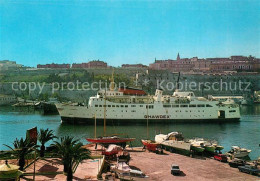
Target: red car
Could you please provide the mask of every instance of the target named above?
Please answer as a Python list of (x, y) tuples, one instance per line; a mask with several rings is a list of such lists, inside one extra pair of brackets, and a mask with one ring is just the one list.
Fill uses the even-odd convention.
[(214, 156), (214, 159), (222, 162), (227, 162), (227, 156), (223, 154), (218, 154)]

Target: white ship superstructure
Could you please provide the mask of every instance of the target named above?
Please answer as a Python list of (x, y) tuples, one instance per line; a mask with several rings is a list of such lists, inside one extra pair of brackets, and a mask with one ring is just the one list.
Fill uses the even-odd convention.
[(195, 97), (194, 92), (182, 92), (176, 91), (171, 95), (163, 95), (163, 91), (157, 89), (154, 96), (135, 96), (125, 95), (121, 92), (113, 90), (108, 91), (102, 90), (98, 92), (96, 96), (90, 98), (88, 104), (84, 106), (72, 104), (64, 104), (60, 103), (56, 105), (62, 120), (66, 122), (81, 122), (85, 123), (94, 122), (94, 116), (101, 123), (105, 116), (107, 121), (112, 120), (128, 123), (133, 121), (146, 122), (147, 118), (149, 121), (164, 122), (187, 121), (217, 121), (240, 120), (240, 114), (239, 107), (236, 103), (223, 104), (218, 101), (211, 101), (202, 97)]

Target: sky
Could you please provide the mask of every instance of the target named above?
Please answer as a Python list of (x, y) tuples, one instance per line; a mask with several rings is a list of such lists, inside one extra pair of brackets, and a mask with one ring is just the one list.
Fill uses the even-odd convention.
[(121, 64), (129, 64), (142, 63), (147, 65), (157, 59), (176, 59), (178, 51), (181, 58), (190, 58), (196, 56), (200, 58), (215, 57), (228, 57), (232, 55), (239, 55), (260, 57), (260, 0), (187, 0), (147, 1), (141, 0), (137, 1), (123, 0), (88, 1), (78, 0), (69, 1), (53, 0), (44, 0), (40, 1), (34, 0), (16, 0), (12, 1), (0, 0), (0, 60), (12, 60), (27, 66), (34, 66), (38, 64), (55, 63), (79, 63), (97, 59), (105, 61), (112, 66), (121, 66)]

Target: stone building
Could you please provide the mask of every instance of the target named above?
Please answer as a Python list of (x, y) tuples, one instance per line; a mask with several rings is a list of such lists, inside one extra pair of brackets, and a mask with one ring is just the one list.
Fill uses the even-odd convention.
[(260, 71), (260, 59), (250, 56), (249, 57), (243, 56), (232, 56), (229, 58), (213, 58), (199, 59), (198, 57), (188, 58), (180, 58), (179, 52), (176, 60), (169, 59), (167, 60), (155, 60), (155, 62), (149, 65), (149, 68), (153, 70), (169, 70), (173, 72), (214, 72), (235, 71)]
[(122, 68), (148, 68), (148, 66), (141, 64), (122, 64)]
[(72, 64), (72, 68), (108, 68), (107, 63), (103, 61), (95, 60), (85, 63), (79, 63), (81, 64), (74, 63)]
[(1, 60), (0, 63), (0, 71), (15, 70), (23, 67), (24, 66), (20, 64), (16, 64), (16, 61), (5, 60)]
[(69, 69), (70, 68), (70, 64), (59, 64), (54, 63), (50, 64), (47, 64), (43, 65), (39, 64), (38, 63), (37, 68), (44, 68), (59, 69)]

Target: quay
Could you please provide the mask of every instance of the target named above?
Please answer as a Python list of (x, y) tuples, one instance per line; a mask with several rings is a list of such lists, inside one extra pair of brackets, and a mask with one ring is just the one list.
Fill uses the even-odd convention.
[[(132, 177), (124, 177), (124, 179), (129, 180), (156, 180), (160, 181), (179, 180), (186, 180), (184, 181), (193, 180), (198, 180), (202, 181), (217, 180), (242, 181), (246, 180), (249, 181), (256, 181), (259, 177), (247, 174), (241, 172), (236, 168), (230, 167), (228, 163), (219, 162), (210, 157), (196, 156), (192, 157), (163, 150), (163, 154), (157, 154), (153, 152), (150, 152), (142, 147), (132, 147), (134, 148), (127, 147), (125, 150), (129, 152), (131, 158), (129, 162), (129, 165), (131, 169), (139, 170), (144, 173), (147, 177), (146, 178)], [(180, 166), (181, 173), (178, 177), (171, 174), (171, 164), (175, 164)], [(93, 145), (91, 148), (89, 144), (88, 148), (97, 154), (101, 154), (101, 148), (99, 145), (96, 150)], [(105, 162), (114, 164), (115, 161), (110, 161), (106, 160)]]
[[(189, 180), (210, 181), (222, 180), (237, 181), (253, 181), (258, 180), (259, 176), (255, 176), (240, 172), (237, 168), (230, 167), (229, 164), (217, 161), (210, 157), (198, 156), (194, 155), (193, 157), (183, 155), (164, 150), (162, 154), (157, 154), (144, 149), (141, 147), (129, 147), (127, 146), (125, 150), (130, 154), (130, 159), (128, 164), (131, 169), (138, 171), (144, 174), (147, 177), (131, 176), (123, 176), (123, 180), (156, 180), (161, 181), (178, 180), (191, 181)], [(83, 146), (91, 151), (91, 159), (84, 160), (73, 167), (73, 180), (119, 180), (112, 171), (111, 166), (117, 162), (115, 158), (107, 157), (102, 155), (103, 147), (99, 146), (95, 147), (95, 144), (88, 144)], [(35, 162), (34, 159), (28, 160), (24, 170), (20, 179), (21, 181), (32, 180), (58, 180), (66, 180), (66, 175), (63, 171), (63, 165), (60, 158), (51, 157), (53, 158), (46, 157), (44, 158), (37, 157)], [(173, 164), (179, 166), (181, 171), (181, 175), (171, 175), (171, 165)], [(9, 164), (17, 165), (17, 159), (8, 159)], [(4, 158), (0, 162), (1, 165), (5, 163)], [(107, 177), (109, 173), (109, 177)]]
[(160, 143), (163, 149), (166, 150), (171, 151), (169, 152), (180, 153), (186, 155), (190, 155), (191, 153), (191, 143), (183, 142), (185, 141), (179, 141), (167, 140)]
[[(239, 172), (237, 168), (230, 167), (227, 163), (223, 163), (215, 160), (211, 158), (201, 157), (197, 157), (193, 158), (179, 154), (169, 152), (164, 150), (164, 154), (156, 154), (152, 152), (143, 151), (141, 147), (137, 147), (132, 149), (128, 148), (131, 158), (129, 163), (130, 167), (139, 168), (144, 174), (148, 176), (149, 180), (163, 180), (167, 181), (172, 180), (201, 180), (199, 181), (219, 180), (240, 181), (240, 180), (255, 181), (259, 177)], [(170, 173), (172, 163), (179, 165), (182, 172), (179, 176), (174, 176)]]

